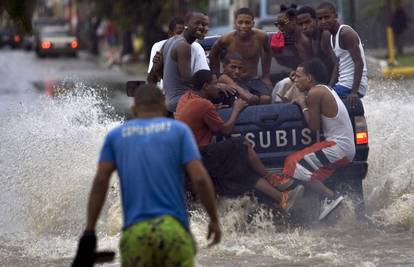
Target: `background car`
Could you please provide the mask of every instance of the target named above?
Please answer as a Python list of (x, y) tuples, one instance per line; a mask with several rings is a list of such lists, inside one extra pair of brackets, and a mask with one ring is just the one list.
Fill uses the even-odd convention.
[(8, 27), (1, 28), (0, 31), (0, 47), (3, 46), (9, 46), (14, 49), (20, 47), (20, 46), (22, 42), (22, 36), (16, 27), (12, 26), (6, 26)]
[(67, 27), (57, 26), (48, 26), (42, 28), (39, 32), (38, 36), (36, 40), (36, 52), (39, 57), (43, 57), (47, 55), (67, 55), (75, 57), (77, 56), (78, 46), (78, 42), (77, 38), (69, 33)]

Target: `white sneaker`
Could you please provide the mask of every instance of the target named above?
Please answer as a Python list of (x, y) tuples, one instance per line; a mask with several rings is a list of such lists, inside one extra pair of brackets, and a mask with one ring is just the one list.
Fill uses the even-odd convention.
[(321, 213), (319, 217), (319, 220), (321, 220), (325, 218), (329, 213), (337, 207), (344, 198), (344, 197), (340, 195), (333, 199), (326, 198), (322, 200), (321, 205)]

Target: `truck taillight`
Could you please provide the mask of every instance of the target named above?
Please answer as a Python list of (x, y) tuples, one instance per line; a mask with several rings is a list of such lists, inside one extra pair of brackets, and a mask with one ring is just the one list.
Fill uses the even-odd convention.
[(72, 48), (74, 49), (78, 47), (78, 42), (75, 40), (71, 42), (71, 48)]
[(41, 44), (41, 48), (43, 49), (47, 49), (51, 48), (51, 42), (49, 41), (43, 41)]
[(365, 132), (357, 132), (356, 135), (356, 144), (360, 145), (361, 144), (367, 144), (368, 142), (368, 132), (364, 131)]
[(368, 131), (366, 122), (365, 117), (361, 116), (355, 116), (355, 141), (357, 145), (366, 144), (368, 144)]
[(21, 39), (20, 35), (16, 34), (14, 36), (14, 42), (18, 43), (22, 40)]

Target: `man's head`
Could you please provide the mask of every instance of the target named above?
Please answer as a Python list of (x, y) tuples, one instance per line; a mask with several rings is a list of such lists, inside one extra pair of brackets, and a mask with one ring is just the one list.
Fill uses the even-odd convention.
[(276, 20), (274, 24), (282, 33), (287, 34), (293, 34), (296, 29), (296, 5), (292, 5), (289, 7), (287, 7), (283, 5), (281, 5), (281, 12), (277, 15)]
[(242, 57), (239, 53), (235, 52), (233, 53), (227, 53), (223, 60), (224, 72), (227, 75), (233, 79), (241, 78), (241, 74), (243, 70), (243, 59)]
[(316, 31), (318, 27), (317, 20), (316, 11), (311, 7), (307, 6), (303, 6), (297, 11), (296, 16), (296, 21), (297, 25), (302, 32), (302, 33), (308, 37), (312, 37)]
[(210, 100), (217, 99), (219, 96), (219, 90), (217, 84), (217, 77), (209, 70), (198, 70), (193, 76), (193, 87), (194, 91), (197, 91), (202, 93), (204, 97)]
[(319, 84), (327, 84), (329, 78), (327, 70), (325, 66), (320, 59), (316, 58), (303, 62), (298, 66), (295, 72), (295, 84), (300, 91), (309, 91), (314, 85)]
[(316, 10), (319, 26), (322, 30), (325, 30), (332, 31), (337, 23), (337, 13), (336, 9), (334, 5), (328, 2), (324, 2), (319, 5)]
[(170, 21), (169, 26), (169, 34), (170, 38), (172, 36), (181, 34), (184, 30), (184, 25), (185, 23), (183, 18), (179, 17), (175, 17)]
[(248, 8), (244, 7), (237, 10), (234, 15), (234, 21), (235, 25), (234, 26), (237, 33), (239, 35), (242, 37), (245, 37), (250, 35), (252, 31), (252, 29), (254, 25), (254, 15), (252, 11)]
[(209, 28), (209, 17), (205, 14), (201, 12), (188, 12), (185, 18), (185, 25), (186, 23), (185, 31), (187, 31), (190, 37), (200, 40), (204, 38)]
[(135, 90), (134, 97), (134, 101), (133, 112), (136, 117), (140, 117), (144, 113), (158, 113), (162, 115), (166, 114), (165, 100), (163, 95), (161, 91), (157, 86), (149, 84), (145, 84), (140, 86)]

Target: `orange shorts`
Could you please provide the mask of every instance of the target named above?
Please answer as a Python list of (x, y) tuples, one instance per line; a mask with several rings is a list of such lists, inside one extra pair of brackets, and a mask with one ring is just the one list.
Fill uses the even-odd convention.
[(337, 145), (334, 141), (323, 141), (314, 144), (302, 150), (296, 152), (290, 155), (285, 159), (283, 172), (284, 174), (299, 180), (306, 182), (316, 179), (322, 181), (329, 177), (337, 168), (346, 166), (349, 162), (349, 161), (345, 154)]

